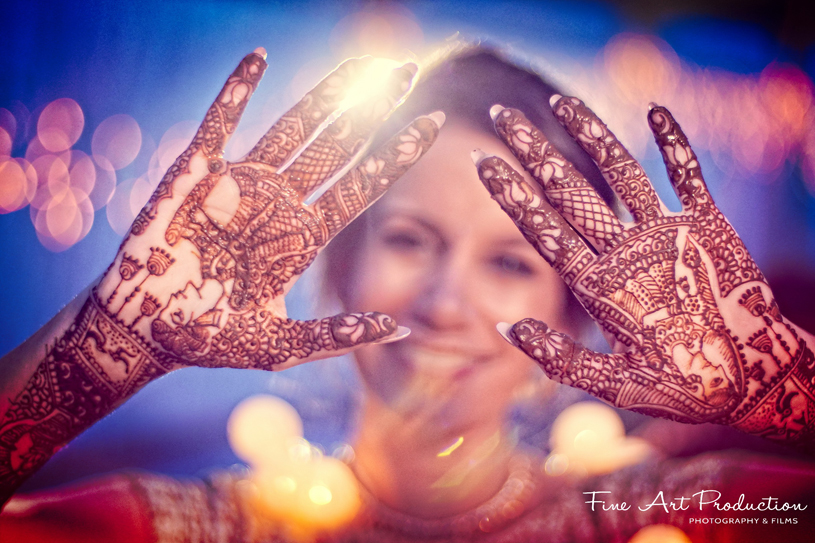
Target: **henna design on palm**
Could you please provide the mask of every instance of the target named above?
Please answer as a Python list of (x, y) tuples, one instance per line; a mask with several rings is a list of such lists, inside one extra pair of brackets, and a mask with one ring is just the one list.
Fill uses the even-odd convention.
[(555, 115), (570, 135), (588, 152), (635, 219), (623, 225), (577, 171), (518, 110), (506, 109), (495, 112), (496, 131), (539, 185), (543, 195), (500, 158), (486, 157), (478, 163), (479, 175), (493, 197), (511, 217), (527, 239), (555, 269), (610, 338), (613, 354), (594, 353), (536, 319), (525, 319), (502, 331), (508, 339), (537, 361), (553, 380), (583, 389), (616, 406), (682, 422), (723, 422), (765, 437), (811, 445), (815, 431), (815, 360), (799, 331), (781, 316), (768, 285), (735, 231), (715, 205), (701, 175), (699, 164), (678, 124), (664, 107), (652, 107), (648, 119), (683, 210), (673, 214), (661, 203), (639, 165), (598, 118), (577, 98), (560, 97), (553, 105)]
[[(267, 65), (258, 52), (248, 55), (229, 78), (187, 150), (176, 161), (134, 223), (111, 266), (91, 294), (74, 324), (50, 351), (33, 378), (0, 422), (0, 491), (8, 494), (62, 445), (156, 377), (183, 366), (228, 367), (275, 370), (319, 358), (338, 355), (362, 345), (399, 338), (394, 319), (379, 313), (352, 313), (301, 322), (287, 318), (283, 297), (332, 237), (384, 193), (433, 143), (445, 118), (441, 112), (419, 118), (360, 162), (359, 157), (376, 129), (409, 89), (417, 68), (411, 63), (393, 71), (384, 93), (343, 112), (324, 131), (312, 136), (341, 105), (350, 82), (370, 61), (356, 58), (343, 64), (278, 121), (243, 160), (231, 164), (222, 159), (222, 151)], [(307, 198), (335, 176), (340, 178), (308, 205)]]

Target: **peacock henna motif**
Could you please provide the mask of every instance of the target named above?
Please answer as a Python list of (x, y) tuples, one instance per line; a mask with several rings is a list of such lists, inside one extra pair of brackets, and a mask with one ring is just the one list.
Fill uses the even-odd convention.
[[(813, 355), (796, 328), (781, 316), (769, 287), (738, 236), (714, 204), (702, 178), (698, 161), (680, 128), (665, 107), (653, 107), (648, 118), (683, 210), (672, 214), (660, 203), (642, 169), (601, 121), (579, 99), (558, 97), (552, 108), (566, 130), (590, 154), (634, 218), (633, 224), (620, 224), (603, 201), (519, 111), (503, 109), (495, 113), (496, 130), (543, 190), (543, 197), (503, 160), (491, 156), (478, 162), (479, 175), (492, 196), (513, 219), (523, 234), (556, 270), (613, 342), (611, 355), (592, 352), (541, 322), (526, 318), (506, 331), (507, 338), (540, 364), (552, 379), (586, 390), (616, 406), (685, 422), (716, 422), (730, 424), (751, 433), (811, 447), (815, 432), (815, 388)], [(589, 206), (595, 211), (592, 217), (574, 211)]]
[[(113, 263), (90, 295), (73, 325), (56, 343), (0, 421), (0, 498), (5, 498), (60, 447), (155, 378), (184, 366), (225, 367), (277, 370), (314, 359), (328, 357), (393, 335), (398, 326), (389, 316), (378, 313), (348, 313), (304, 322), (287, 318), (283, 296), (333, 236), (386, 191), (433, 143), (444, 120), (442, 113), (419, 118), (367, 157), (359, 157), (372, 133), (407, 92), (417, 68), (412, 64), (394, 70), (384, 93), (346, 111), (302, 149), (323, 122), (337, 111), (350, 80), (368, 61), (359, 59), (346, 62), (273, 126), (246, 159), (230, 164), (220, 157), (267, 65), (258, 51), (247, 56), (227, 81), (187, 150), (176, 160), (135, 222)], [(318, 196), (311, 194), (329, 179), (334, 183)]]

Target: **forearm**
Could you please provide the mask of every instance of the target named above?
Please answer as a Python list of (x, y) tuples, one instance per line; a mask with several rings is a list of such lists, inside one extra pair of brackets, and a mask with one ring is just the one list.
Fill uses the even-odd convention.
[(87, 428), (110, 412), (152, 379), (169, 371), (170, 367), (162, 367), (115, 317), (103, 310), (90, 287), (65, 308), (41, 330), (3, 359), (3, 385), (0, 421), (0, 503), (5, 502), (22, 482), (45, 463), (59, 449)]

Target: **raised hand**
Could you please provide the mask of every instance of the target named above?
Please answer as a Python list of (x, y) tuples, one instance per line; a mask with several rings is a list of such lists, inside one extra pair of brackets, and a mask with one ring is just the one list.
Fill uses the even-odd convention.
[(535, 188), (501, 159), (489, 156), (478, 163), (479, 174), (486, 187), (542, 256), (554, 267), (611, 340), (613, 354), (594, 353), (535, 319), (501, 327), (506, 338), (540, 363), (547, 374), (556, 381), (580, 388), (618, 407), (685, 422), (719, 422), (774, 439), (811, 443), (815, 429), (815, 360), (803, 337), (809, 336), (784, 319), (765, 280), (736, 233), (713, 202), (702, 177), (696, 157), (677, 123), (664, 107), (653, 107), (647, 116), (683, 210), (670, 213), (659, 200), (643, 170), (600, 119), (577, 98), (553, 97), (554, 114), (567, 131), (589, 154), (633, 217), (632, 223), (622, 223), (579, 173), (519, 111), (496, 106), (493, 111), (497, 132), (538, 184)]
[[(353, 59), (340, 66), (276, 123), (243, 160), (231, 164), (222, 158), (223, 150), (266, 68), (265, 51), (259, 50), (244, 58), (215, 100), (188, 149), (176, 160), (134, 223), (110, 268), (93, 290), (72, 325), (58, 340), (0, 420), (0, 499), (51, 456), (54, 451), (156, 377), (183, 366), (232, 367), (275, 370), (318, 358), (331, 357), (372, 342), (397, 340), (401, 334), (392, 318), (378, 313), (351, 313), (310, 321), (288, 320), (283, 297), (323, 247), (345, 226), (389, 188), (432, 144), (445, 117), (440, 112), (418, 119), (378, 149), (360, 160), (374, 131), (409, 90), (417, 66), (409, 64), (392, 71), (382, 93), (341, 112), (351, 83), (370, 66), (371, 59)], [(328, 189), (320, 186), (337, 179)]]

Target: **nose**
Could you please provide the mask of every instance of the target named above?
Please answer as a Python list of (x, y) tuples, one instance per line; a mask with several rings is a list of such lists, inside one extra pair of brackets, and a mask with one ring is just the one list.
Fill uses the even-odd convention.
[(472, 267), (472, 260), (463, 252), (446, 254), (438, 260), (436, 265), (426, 279), (424, 286), (414, 306), (415, 317), (418, 322), (433, 330), (461, 330), (467, 328), (475, 314), (472, 280), (467, 271)]

